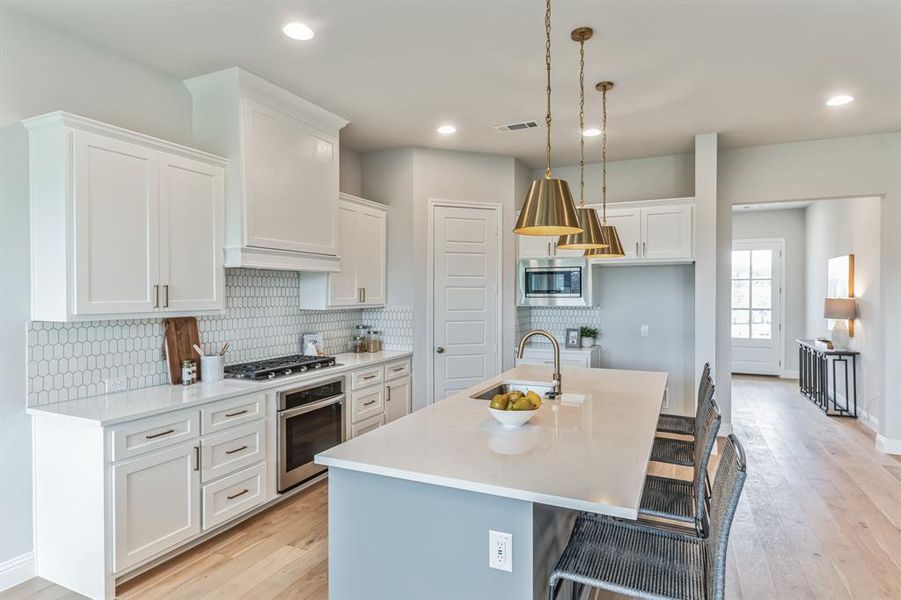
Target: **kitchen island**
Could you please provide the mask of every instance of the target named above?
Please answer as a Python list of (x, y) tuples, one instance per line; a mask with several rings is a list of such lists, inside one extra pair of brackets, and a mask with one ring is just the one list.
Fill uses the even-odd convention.
[[(667, 380), (667, 373), (567, 367), (562, 370), (563, 396), (545, 401), (530, 422), (518, 430), (506, 430), (490, 416), (487, 401), (473, 397), (503, 381), (542, 387), (551, 381), (551, 368), (525, 364), (317, 456), (317, 463), (329, 466), (329, 595), (332, 600), (363, 598), (545, 598), (547, 578), (569, 536), (571, 524), (579, 510), (635, 519)], [(489, 567), (489, 530), (513, 535), (507, 550), (509, 571)]]

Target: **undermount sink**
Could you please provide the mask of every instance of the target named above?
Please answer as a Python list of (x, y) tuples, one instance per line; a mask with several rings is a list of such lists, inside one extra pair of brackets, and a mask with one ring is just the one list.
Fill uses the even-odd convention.
[(544, 397), (554, 388), (551, 385), (513, 382), (502, 382), (488, 389), (482, 391), (471, 397), (475, 399), (486, 400), (491, 400), (495, 395), (504, 394), (515, 391), (520, 391), (524, 393), (529, 390), (533, 391)]

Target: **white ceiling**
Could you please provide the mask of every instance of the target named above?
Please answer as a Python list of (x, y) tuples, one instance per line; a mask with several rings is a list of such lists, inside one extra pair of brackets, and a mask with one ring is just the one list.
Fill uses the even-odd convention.
[[(14, 0), (8, 3), (50, 24), (105, 45), (122, 54), (183, 79), (238, 64), (351, 120), (342, 139), (351, 148), (363, 151), (412, 145), (514, 155), (533, 167), (543, 165), (543, 129), (499, 134), (492, 126), (526, 119), (543, 120), (543, 2), (530, 0), (208, 1), (168, 0)], [(596, 36), (586, 44), (587, 125), (599, 123), (599, 97), (592, 83), (611, 78), (617, 86), (609, 95), (609, 158), (629, 158), (691, 151), (693, 134), (718, 130), (724, 147), (813, 139), (901, 129), (901, 0), (863, 0), (577, 1), (555, 0), (553, 18), (555, 164), (571, 164), (578, 161), (577, 46), (568, 36), (575, 26), (593, 26)], [(302, 20), (317, 32), (311, 43), (285, 39), (279, 28), (288, 20)], [(858, 100), (846, 107), (828, 108), (823, 102), (835, 93), (852, 93)], [(442, 138), (434, 129), (445, 121), (457, 125), (458, 134)], [(586, 144), (591, 161), (599, 150), (598, 137)]]

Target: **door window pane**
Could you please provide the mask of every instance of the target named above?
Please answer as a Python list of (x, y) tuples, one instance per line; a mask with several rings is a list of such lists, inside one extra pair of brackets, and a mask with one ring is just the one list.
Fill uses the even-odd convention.
[(745, 338), (745, 339), (749, 337), (749, 325), (745, 324), (732, 324), (732, 338)]
[(771, 325), (768, 323), (764, 324), (751, 324), (751, 339), (771, 339)]
[(750, 270), (751, 252), (746, 250), (742, 251), (732, 251), (732, 279), (745, 279), (749, 278)]
[(750, 301), (749, 280), (732, 280), (732, 308), (750, 308)]
[(732, 310), (732, 324), (748, 324), (750, 321), (750, 314), (748, 310)]
[[(754, 280), (751, 284), (751, 308), (769, 309), (772, 308), (771, 292), (772, 293), (770, 280)], [(736, 282), (733, 281), (733, 290)]]
[(772, 279), (772, 250), (766, 249), (764, 250), (754, 250), (751, 254), (751, 277), (755, 279)]
[(750, 310), (751, 316), (751, 323), (756, 324), (771, 324), (771, 311), (767, 310)]

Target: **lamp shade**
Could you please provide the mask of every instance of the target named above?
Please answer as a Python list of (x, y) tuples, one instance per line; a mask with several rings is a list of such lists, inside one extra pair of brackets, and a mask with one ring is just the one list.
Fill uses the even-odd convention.
[(576, 211), (568, 184), (565, 180), (547, 177), (532, 181), (521, 212), (513, 232), (522, 235), (549, 236), (581, 233), (583, 229), (576, 215)]
[(605, 248), (586, 250), (584, 256), (590, 258), (622, 258), (626, 256), (617, 232), (614, 226), (604, 224), (600, 226), (603, 239), (609, 244)]
[(837, 319), (848, 320), (855, 319), (857, 315), (857, 310), (855, 298), (826, 298), (824, 304), (824, 318), (831, 319)]
[(595, 209), (581, 206), (577, 206), (576, 211), (580, 223), (584, 232), (559, 237), (558, 243), (557, 247), (561, 249), (573, 249), (578, 250), (599, 249), (608, 247), (601, 230), (601, 226)]

